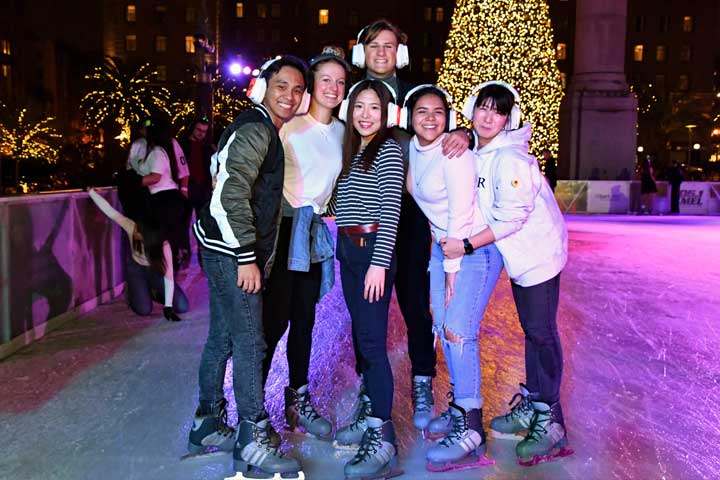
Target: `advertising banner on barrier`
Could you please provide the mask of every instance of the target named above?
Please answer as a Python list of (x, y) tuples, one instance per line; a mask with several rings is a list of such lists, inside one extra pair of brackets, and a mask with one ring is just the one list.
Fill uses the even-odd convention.
[(683, 182), (680, 187), (679, 209), (681, 214), (707, 215), (710, 195), (710, 184), (705, 182)]
[(713, 215), (720, 215), (720, 183), (711, 183), (709, 189), (710, 197), (708, 203), (708, 214)]
[(592, 213), (611, 213), (624, 214), (628, 212), (630, 200), (630, 186), (628, 181), (592, 181), (588, 182), (587, 199), (587, 212)]
[(581, 181), (565, 180), (563, 181), (558, 181), (555, 191), (555, 197), (562, 212), (566, 213), (587, 212), (587, 191), (588, 181)]

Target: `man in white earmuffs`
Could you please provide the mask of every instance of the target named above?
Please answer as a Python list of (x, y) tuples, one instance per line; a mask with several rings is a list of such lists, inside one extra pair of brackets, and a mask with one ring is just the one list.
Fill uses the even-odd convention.
[[(430, 255), (431, 233), (428, 220), (411, 196), (405, 190), (402, 200), (401, 216), (396, 243), (398, 266), (394, 283), (400, 308), (407, 327), (409, 353), (412, 375), (412, 395), (414, 411), (414, 423), (417, 428), (424, 429), (433, 416), (432, 378), (436, 375), (436, 359), (430, 309), (430, 284), (428, 270)], [(416, 86), (397, 77), (397, 70), (410, 64), (407, 46), (407, 35), (394, 24), (385, 19), (378, 19), (359, 32), (356, 44), (352, 52), (352, 61), (355, 66), (366, 69), (365, 78), (383, 80), (396, 91), (396, 104), (402, 106), (408, 92)], [(448, 134), (443, 143), (443, 153), (451, 157), (460, 156), (471, 144), (472, 134), (468, 129), (460, 128)], [(397, 127), (393, 133), (403, 149), (406, 175), (408, 166), (408, 150), (410, 135)]]

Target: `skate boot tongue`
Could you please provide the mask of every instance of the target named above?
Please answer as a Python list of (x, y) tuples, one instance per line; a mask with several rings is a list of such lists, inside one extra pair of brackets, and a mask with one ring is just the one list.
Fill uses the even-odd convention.
[(303, 395), (307, 393), (308, 391), (308, 385), (306, 384), (297, 389), (297, 393)]
[(520, 391), (522, 396), (525, 397), (530, 397), (531, 395), (531, 394), (524, 384), (521, 383), (519, 386), (520, 386)]
[(383, 424), (383, 420), (379, 418), (375, 417), (371, 417), (367, 416), (366, 419), (368, 427), (369, 428), (373, 428), (377, 429), (381, 428)]

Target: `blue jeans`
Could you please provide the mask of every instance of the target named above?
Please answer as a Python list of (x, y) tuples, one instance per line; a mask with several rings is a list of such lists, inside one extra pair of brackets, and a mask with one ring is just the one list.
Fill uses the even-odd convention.
[(454, 289), (455, 294), (448, 307), (445, 309), (445, 273), (443, 267), (443, 254), (440, 245), (433, 241), (430, 265), (431, 302), (433, 309), (435, 335), (440, 338), (454, 391), (455, 401), (460, 403), (465, 408), (482, 408), (481, 377), (478, 337), (482, 316), (503, 268), (502, 256), (494, 244), (487, 245), (462, 258), (460, 270), (457, 274)]
[[(148, 267), (138, 264), (129, 256), (126, 266), (126, 278), (128, 293), (128, 300), (130, 308), (138, 315), (146, 316), (152, 314), (153, 304), (153, 300), (157, 301), (163, 304), (165, 299), (164, 288), (164, 276)], [(189, 309), (189, 305), (187, 297), (177, 282), (175, 281), (172, 305), (176, 313), (186, 313)]]
[(391, 418), (393, 395), (393, 376), (387, 353), (387, 340), (388, 314), (396, 265), (395, 255), (393, 257), (390, 268), (386, 270), (384, 290), (384, 294), (379, 301), (371, 303), (363, 298), (365, 276), (371, 263), (376, 233), (362, 235), (367, 243), (363, 246), (355, 245), (347, 235), (338, 234), (337, 258), (340, 263), (341, 278), (343, 294), (352, 320), (352, 332), (357, 364), (363, 376), (372, 408), (372, 416), (387, 420)]
[(202, 258), (204, 271), (208, 279), (210, 307), (210, 324), (208, 336), (202, 355), (199, 371), (199, 401), (202, 409), (211, 409), (215, 403), (223, 398), (223, 385), (228, 357), (233, 357), (233, 385), (239, 421), (246, 420), (255, 421), (265, 415), (262, 374), (262, 365), (266, 352), (262, 321), (262, 294), (248, 294), (237, 286), (237, 261), (233, 258), (203, 248), (200, 252)]

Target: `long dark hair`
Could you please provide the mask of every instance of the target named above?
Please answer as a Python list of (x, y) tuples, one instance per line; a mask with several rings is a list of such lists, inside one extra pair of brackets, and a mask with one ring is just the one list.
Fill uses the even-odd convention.
[(136, 251), (143, 252), (148, 262), (151, 269), (158, 272), (163, 275), (165, 274), (167, 267), (164, 256), (163, 248), (164, 242), (168, 239), (165, 231), (159, 222), (151, 218), (143, 218), (136, 222), (137, 233), (139, 233), (140, 239), (133, 235), (132, 242), (132, 248)]
[(169, 159), (171, 174), (173, 181), (179, 186), (180, 184), (178, 176), (177, 160), (175, 156), (175, 150), (173, 146), (172, 136), (169, 122), (162, 119), (157, 120), (153, 120), (152, 124), (147, 128), (146, 142), (147, 140), (147, 147), (145, 161), (152, 150), (156, 147), (161, 147), (166, 153)]
[(360, 82), (354, 87), (349, 97), (348, 102), (346, 125), (343, 142), (343, 168), (342, 175), (346, 175), (350, 171), (354, 156), (358, 153), (361, 142), (361, 137), (353, 126), (353, 116), (356, 99), (361, 92), (369, 89), (375, 91), (380, 100), (381, 108), (381, 120), (380, 129), (361, 154), (362, 169), (366, 172), (370, 169), (381, 146), (391, 135), (391, 129), (387, 128), (388, 105), (393, 99), (392, 95), (385, 83), (378, 80), (368, 79)]

